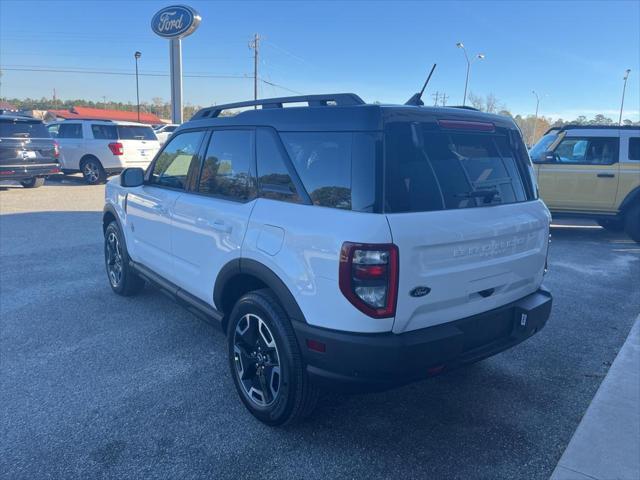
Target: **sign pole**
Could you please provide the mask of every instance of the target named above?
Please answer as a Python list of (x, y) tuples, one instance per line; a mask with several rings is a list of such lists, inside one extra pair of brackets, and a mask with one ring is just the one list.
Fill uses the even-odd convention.
[(171, 95), (172, 123), (177, 124), (183, 124), (183, 104), (182, 95), (183, 91), (182, 86), (182, 59), (181, 38), (171, 38), (170, 43)]

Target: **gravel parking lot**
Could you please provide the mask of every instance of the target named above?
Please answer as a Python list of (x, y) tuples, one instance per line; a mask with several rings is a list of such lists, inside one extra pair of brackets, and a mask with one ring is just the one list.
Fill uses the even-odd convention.
[(388, 392), (353, 396), (326, 393), (313, 417), (303, 424), (282, 429), (271, 429), (254, 420), (238, 400), (227, 366), (224, 337), (219, 328), (190, 314), (150, 287), (137, 297), (123, 298), (112, 294), (103, 268), (101, 220), (103, 187), (88, 187), (75, 177), (34, 189), (0, 186), (0, 475), (10, 479), (146, 477), (163, 478), (518, 478), (547, 479), (554, 468), (640, 310), (640, 247), (622, 235), (573, 223), (554, 229), (549, 272), (546, 283), (554, 295), (554, 311), (545, 330), (522, 345), (470, 367)]

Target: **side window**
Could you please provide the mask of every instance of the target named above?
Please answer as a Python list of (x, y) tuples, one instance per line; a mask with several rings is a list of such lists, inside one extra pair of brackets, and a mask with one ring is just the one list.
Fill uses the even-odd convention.
[(253, 160), (253, 152), (254, 132), (250, 130), (219, 130), (213, 132), (206, 153), (199, 180), (198, 191), (203, 194), (218, 195), (239, 200), (245, 200), (249, 198), (251, 190), (250, 173), (250, 167)]
[(589, 143), (585, 158), (586, 163), (593, 164), (608, 165), (619, 162), (618, 161), (619, 138), (590, 138)]
[(277, 141), (273, 134), (269, 131), (258, 129), (257, 134), (257, 176), (262, 196), (270, 199), (294, 202), (300, 202), (295, 186), (291, 178)]
[(585, 156), (588, 144), (588, 140), (574, 137), (567, 137), (557, 146), (554, 152), (556, 156), (556, 160), (561, 163), (585, 163)]
[(198, 151), (204, 135), (204, 131), (197, 131), (193, 132), (186, 132), (172, 138), (167, 144), (155, 162), (149, 183), (161, 186), (180, 189), (184, 189), (191, 164), (198, 161)]
[(82, 124), (76, 123), (62, 123), (59, 128), (57, 138), (82, 139)]
[(351, 210), (351, 175), (352, 133), (332, 132), (290, 132), (281, 134), (283, 141), (295, 168), (312, 201), (316, 205)]
[(633, 160), (640, 161), (640, 137), (630, 137), (629, 140), (628, 159)]
[(117, 133), (116, 126), (110, 125), (92, 124), (91, 128), (94, 139), (104, 139), (115, 140), (119, 138)]
[(571, 164), (575, 163), (582, 164), (609, 165), (618, 162), (619, 138), (613, 138), (597, 137), (587, 138), (567, 137), (559, 144), (554, 153), (558, 162)]

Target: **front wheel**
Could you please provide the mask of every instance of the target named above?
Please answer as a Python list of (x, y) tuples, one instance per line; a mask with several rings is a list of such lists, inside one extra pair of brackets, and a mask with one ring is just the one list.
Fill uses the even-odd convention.
[(105, 231), (104, 250), (105, 260), (105, 264), (110, 284), (113, 291), (118, 294), (124, 296), (130, 296), (139, 292), (144, 286), (144, 280), (137, 275), (132, 269), (129, 264), (129, 259), (124, 240), (124, 238), (116, 221), (112, 221), (107, 227)]
[(319, 389), (309, 381), (290, 320), (271, 291), (266, 289), (252, 292), (245, 295), (237, 302), (231, 314), (228, 327), (228, 349), (230, 370), (237, 390), (242, 401), (251, 414), (266, 424), (275, 426), (298, 421), (311, 413), (317, 401)]
[(37, 188), (42, 186), (45, 182), (45, 178), (41, 177), (34, 177), (29, 179), (21, 181), (21, 185), (25, 188)]

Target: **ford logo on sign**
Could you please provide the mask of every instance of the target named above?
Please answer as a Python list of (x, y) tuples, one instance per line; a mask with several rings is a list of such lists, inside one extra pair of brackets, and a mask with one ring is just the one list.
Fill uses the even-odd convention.
[(192, 7), (178, 5), (166, 7), (157, 12), (152, 19), (151, 24), (152, 30), (158, 35), (165, 38), (181, 38), (189, 35), (196, 30), (201, 20), (200, 16)]

